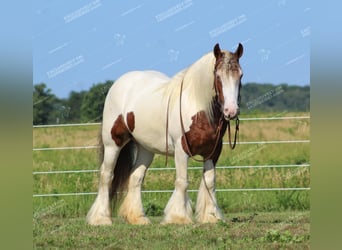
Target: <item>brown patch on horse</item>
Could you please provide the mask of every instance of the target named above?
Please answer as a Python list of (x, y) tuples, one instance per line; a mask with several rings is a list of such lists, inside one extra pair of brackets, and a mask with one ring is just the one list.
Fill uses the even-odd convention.
[(234, 73), (239, 71), (240, 67), (239, 63), (239, 59), (243, 54), (243, 47), (241, 43), (239, 43), (237, 48), (235, 52), (233, 53), (226, 51), (221, 51), (219, 44), (216, 44), (213, 52), (215, 56), (216, 60), (215, 67), (215, 72), (218, 69), (222, 68), (222, 65), (228, 65), (228, 66), (227, 70)]
[(131, 134), (130, 134), (134, 129), (135, 126), (134, 121), (134, 116), (133, 112), (131, 112), (127, 114), (127, 127), (126, 125), (122, 114), (118, 116), (113, 125), (111, 132), (112, 139), (113, 139), (117, 146), (122, 146), (131, 138)]
[[(214, 85), (216, 93), (218, 97), (220, 104), (223, 105), (224, 101), (224, 99), (222, 87), (222, 82), (219, 76), (215, 75)], [(216, 71), (216, 68), (215, 69)]]
[(129, 132), (133, 132), (135, 127), (135, 117), (133, 112), (128, 112), (130, 113), (127, 113), (126, 117), (128, 129), (131, 131)]
[[(190, 130), (185, 133), (182, 137), (182, 146), (184, 151), (189, 155), (200, 155), (205, 158), (209, 157), (213, 151), (215, 146), (216, 147), (214, 152), (211, 157), (215, 165), (218, 159), (222, 149), (222, 138), (227, 128), (227, 123), (224, 119), (220, 134), (217, 134), (217, 130), (221, 114), (217, 101), (216, 101), (216, 106), (214, 105), (213, 111), (214, 117), (214, 121), (210, 122), (208, 117), (204, 111), (201, 111), (192, 116), (192, 123), (190, 126)], [(188, 141), (189, 151), (186, 144)], [(217, 146), (216, 144), (216, 140), (219, 140)], [(219, 136), (219, 138), (216, 137)]]
[(235, 78), (239, 78), (240, 76), (240, 71), (239, 58), (234, 54), (233, 53), (228, 62), (228, 68), (229, 74), (230, 74)]
[(224, 98), (222, 88), (222, 82), (220, 78), (216, 73), (218, 69), (222, 68), (222, 66), (224, 62), (224, 54), (221, 50), (219, 46), (219, 44), (216, 44), (214, 48), (214, 53), (216, 60), (214, 70), (214, 78), (215, 76), (214, 85), (216, 94), (218, 97), (218, 99), (221, 104), (221, 106), (224, 102)]

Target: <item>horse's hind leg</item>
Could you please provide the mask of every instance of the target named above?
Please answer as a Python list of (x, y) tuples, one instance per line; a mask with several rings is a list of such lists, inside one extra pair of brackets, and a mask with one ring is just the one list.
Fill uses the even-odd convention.
[(118, 157), (121, 148), (113, 143), (104, 146), (104, 158), (100, 170), (100, 177), (98, 193), (95, 201), (92, 206), (87, 215), (87, 222), (92, 225), (101, 225), (112, 224), (111, 212), (110, 199), (109, 193), (113, 177), (113, 169)]
[(119, 215), (125, 219), (128, 222), (132, 224), (149, 224), (150, 220), (145, 216), (144, 210), (142, 205), (141, 194), (141, 186), (143, 182), (146, 171), (153, 159), (154, 154), (148, 151), (144, 148), (141, 145), (137, 144), (137, 156), (135, 164), (129, 178), (127, 194), (119, 210)]

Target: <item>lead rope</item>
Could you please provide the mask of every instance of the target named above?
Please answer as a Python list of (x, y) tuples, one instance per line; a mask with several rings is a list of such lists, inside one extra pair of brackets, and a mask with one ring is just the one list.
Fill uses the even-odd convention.
[[(213, 149), (209, 156), (204, 159), (203, 160), (194, 158), (193, 154), (191, 152), (190, 148), (185, 131), (184, 125), (182, 117), (182, 100), (181, 102), (182, 96), (183, 85), (183, 81), (182, 79), (180, 90), (180, 103), (179, 101), (180, 109), (180, 120), (182, 132), (184, 139), (185, 145), (188, 152), (190, 158), (198, 162), (204, 162), (210, 158), (211, 158), (214, 153), (216, 148), (218, 144), (219, 138), (220, 137), (219, 134), (221, 130), (223, 121), (222, 117), (224, 116), (222, 115), (221, 115), (218, 127), (217, 126), (216, 137), (216, 141)], [(215, 201), (215, 200), (209, 190), (207, 183), (205, 179), (205, 173), (204, 168), (203, 166), (202, 178), (203, 182), (208, 193), (210, 198), (215, 206), (217, 206), (217, 204)]]
[[(236, 140), (238, 135), (239, 127), (239, 120), (237, 116), (236, 121), (236, 126), (235, 131), (234, 142), (232, 145), (231, 140), (230, 123), (229, 119), (227, 124), (228, 128), (228, 137), (230, 148), (233, 150), (235, 148), (236, 144)], [(205, 177), (205, 170), (203, 166), (202, 177), (202, 179), (206, 190), (207, 190), (209, 196), (213, 204), (217, 207), (217, 202), (216, 200), (211, 193), (207, 184)], [(214, 171), (216, 171), (215, 169), (215, 165), (214, 167)], [(215, 192), (215, 187), (213, 191)], [(224, 218), (223, 221), (225, 221)], [(215, 216), (214, 214), (213, 216)]]
[[(190, 158), (198, 162), (204, 162), (212, 157), (215, 151), (219, 141), (219, 135), (221, 131), (223, 122), (223, 113), (221, 116), (219, 122), (219, 124), (216, 130), (216, 139), (215, 144), (212, 151), (211, 152), (207, 157), (202, 160), (200, 159), (196, 159), (192, 153), (190, 149), (189, 143), (185, 132), (184, 124), (182, 116), (182, 99), (183, 85), (183, 81), (182, 79), (180, 90), (180, 103), (179, 101), (180, 107), (180, 121), (181, 125), (182, 133), (184, 137), (185, 146), (188, 152)], [(230, 120), (228, 120), (228, 125), (227, 123), (228, 129), (228, 139), (230, 147), (233, 150), (235, 148), (239, 130), (239, 118), (237, 117), (235, 121), (236, 122), (235, 126), (235, 130), (234, 141), (232, 145), (231, 139)], [(167, 123), (168, 125), (168, 120)]]
[[(190, 158), (198, 162), (204, 162), (212, 157), (215, 151), (218, 144), (222, 127), (223, 121), (223, 113), (221, 116), (219, 122), (219, 124), (216, 131), (216, 141), (212, 151), (209, 155), (209, 156), (204, 159), (203, 160), (194, 158), (194, 156), (191, 152), (190, 148), (185, 131), (184, 124), (182, 116), (182, 100), (183, 84), (183, 80), (182, 80), (180, 88), (180, 99), (179, 103), (180, 107), (180, 121), (181, 125), (182, 133), (184, 137), (185, 146), (188, 152)], [(230, 124), (229, 119), (227, 124), (228, 128), (228, 136), (230, 148), (233, 149), (235, 148), (236, 144), (237, 135), (239, 130), (239, 120), (237, 116), (236, 123), (235, 134), (234, 138), (234, 142), (232, 145), (231, 141), (231, 137)], [(217, 202), (214, 198), (209, 190), (207, 183), (205, 179), (205, 171), (203, 167), (202, 178), (203, 182), (206, 189), (212, 202), (217, 206)], [(217, 93), (216, 84), (214, 84), (216, 93)], [(167, 121), (166, 123), (168, 127), (168, 115), (167, 117)], [(166, 165), (167, 163), (167, 153), (166, 155)], [(166, 142), (168, 142), (168, 139), (166, 139)], [(167, 145), (165, 149), (168, 149)]]
[(180, 107), (180, 121), (181, 125), (182, 133), (184, 137), (185, 146), (190, 158), (198, 162), (204, 162), (212, 157), (218, 145), (220, 137), (220, 135), (223, 123), (223, 115), (221, 115), (218, 126), (216, 130), (215, 136), (216, 140), (213, 149), (209, 155), (205, 158), (201, 160), (202, 159), (196, 159), (192, 153), (190, 149), (189, 143), (185, 132), (184, 124), (182, 116), (182, 99), (183, 85), (183, 81), (182, 79), (180, 90), (180, 103), (179, 101)]
[[(180, 90), (180, 120), (182, 131), (182, 135), (183, 133), (186, 148), (188, 152), (190, 158), (196, 161), (200, 162), (204, 162), (212, 157), (217, 147), (223, 122), (223, 113), (221, 116), (219, 122), (219, 124), (216, 131), (216, 141), (213, 149), (209, 156), (204, 159), (205, 160), (195, 159), (192, 153), (191, 152), (190, 148), (185, 131), (184, 125), (182, 117), (182, 107), (181, 103), (183, 87), (183, 81), (182, 79)], [(236, 140), (238, 135), (239, 127), (239, 120), (237, 116), (236, 121), (236, 123), (234, 139), (234, 143), (232, 145), (231, 140), (230, 122), (228, 119), (228, 138), (230, 147), (233, 151), (236, 145)], [(209, 196), (213, 203), (217, 206), (217, 202), (216, 201), (213, 197), (209, 190), (207, 183), (205, 179), (205, 173), (204, 168), (202, 174), (202, 179)], [(214, 84), (215, 89), (216, 95), (217, 93), (217, 87), (215, 83)], [(167, 121), (166, 123), (168, 127), (168, 115), (167, 117)], [(239, 94), (239, 103), (241, 98)], [(167, 162), (167, 154), (166, 156), (166, 164)], [(214, 166), (214, 170), (215, 172), (215, 168)], [(165, 148), (168, 149), (168, 147)], [(168, 141), (167, 139), (166, 142)]]
[(229, 119), (228, 121), (228, 139), (230, 147), (233, 150), (234, 149), (236, 145), (236, 141), (238, 136), (239, 128), (239, 118), (237, 117), (235, 121), (236, 122), (235, 126), (235, 130), (234, 141), (232, 145), (231, 138), (230, 123)]

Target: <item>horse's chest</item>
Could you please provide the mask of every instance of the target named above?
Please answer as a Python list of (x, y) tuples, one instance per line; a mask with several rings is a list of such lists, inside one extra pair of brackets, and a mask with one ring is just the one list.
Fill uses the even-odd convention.
[(201, 111), (196, 114), (196, 115), (192, 117), (192, 122), (190, 126), (190, 130), (185, 133), (182, 138), (182, 145), (185, 152), (190, 155), (201, 155), (206, 158), (217, 150), (221, 151), (222, 141), (222, 137), (226, 129), (226, 124), (223, 124), (220, 128), (218, 124), (218, 119), (213, 119), (217, 122), (211, 124), (205, 112)]

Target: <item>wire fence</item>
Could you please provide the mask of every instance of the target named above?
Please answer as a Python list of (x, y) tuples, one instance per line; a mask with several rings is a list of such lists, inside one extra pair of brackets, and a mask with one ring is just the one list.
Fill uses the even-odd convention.
[[(310, 188), (304, 187), (296, 187), (292, 188), (246, 188), (226, 189), (215, 189), (217, 193), (218, 192), (227, 192), (248, 191), (306, 191), (310, 190)], [(71, 193), (51, 194), (34, 194), (33, 197), (49, 197), (68, 196), (74, 196), (93, 195), (97, 195), (97, 192), (85, 192), (83, 193)], [(142, 193), (171, 193), (175, 190), (143, 190)], [(198, 192), (198, 190), (187, 190), (187, 192)]]
[[(273, 144), (292, 143), (310, 143), (310, 140), (283, 140), (279, 141), (260, 141), (242, 142), (236, 142), (236, 144), (242, 144), (240, 145), (247, 144)], [(58, 150), (62, 150), (81, 149), (95, 149), (100, 147), (95, 145), (90, 145), (88, 146), (78, 146), (62, 147), (58, 147), (40, 148), (33, 148), (33, 151), (43, 151)], [(227, 142), (223, 142), (223, 146), (224, 145), (230, 144)]]
[[(216, 169), (237, 169), (256, 168), (280, 168), (301, 167), (308, 167), (311, 165), (309, 164), (281, 164), (277, 165), (264, 165), (244, 166), (216, 166)], [(41, 171), (33, 172), (33, 175), (50, 174), (57, 174), (86, 173), (92, 173), (101, 171), (98, 169), (92, 169), (90, 170), (71, 170), (51, 171)], [(175, 168), (173, 167), (162, 167), (160, 168), (149, 168), (148, 171), (158, 171), (175, 170)], [(188, 167), (188, 170), (202, 170), (202, 167)]]
[[(310, 119), (310, 116), (287, 116), (285, 117), (268, 117), (250, 118), (239, 118), (240, 121), (252, 121), (271, 120), (283, 120), (302, 119)], [(59, 127), (63, 127), (82, 126), (88, 126), (101, 125), (101, 123), (78, 123), (74, 124), (61, 124), (43, 125), (34, 125), (33, 128), (42, 128)]]
[[(283, 187), (281, 188), (242, 188), (220, 189), (216, 189), (217, 192), (225, 192), (248, 191), (289, 191), (293, 190), (300, 191), (306, 191), (310, 190), (310, 187)], [(311, 165), (306, 163), (304, 164), (289, 164), (267, 165), (241, 166), (216, 166), (216, 169), (235, 169), (258, 168), (296, 168), (303, 167), (307, 168)], [(96, 173), (100, 171), (97, 169), (92, 169), (88, 170), (71, 170), (49, 171), (39, 171), (33, 172), (33, 175), (63, 174)], [(265, 141), (237, 142), (237, 144), (272, 144), (295, 143), (310, 143), (310, 140), (280, 140), (276, 141)], [(273, 117), (251, 118), (241, 118), (240, 121), (250, 121), (273, 120), (305, 119), (310, 119), (310, 116), (294, 116), (289, 117)], [(33, 194), (33, 197), (46, 197), (69, 196), (97, 195), (97, 192), (79, 192), (77, 193), (63, 193), (41, 194)], [(65, 150), (82, 149), (95, 149), (99, 146), (89, 146), (56, 147), (40, 148), (33, 148), (33, 151)], [(59, 127), (82, 126), (87, 126), (100, 125), (100, 123), (82, 123), (78, 124), (66, 124), (44, 125), (36, 125), (32, 128), (44, 128)], [(148, 171), (160, 171), (175, 170), (175, 167), (162, 167), (158, 168), (149, 168)], [(173, 192), (173, 190), (144, 190), (143, 193), (168, 193)], [(188, 170), (202, 170), (202, 167), (188, 167)], [(188, 190), (188, 192), (197, 192), (197, 190)], [(228, 144), (228, 142), (223, 142), (224, 146)]]

